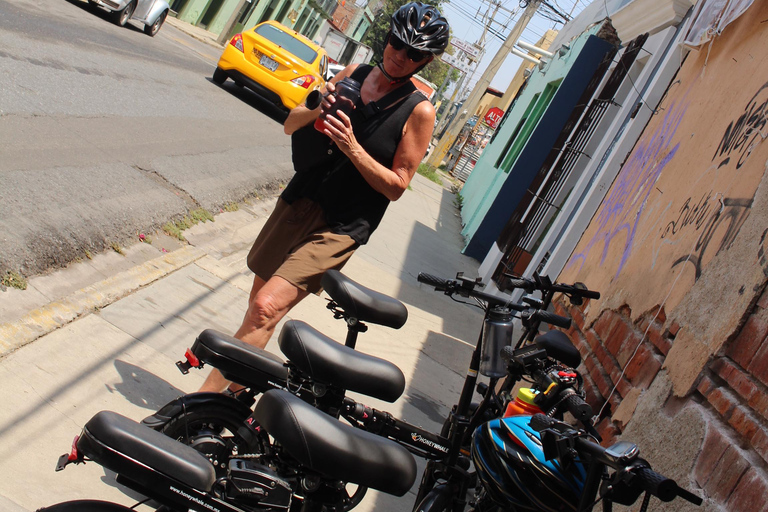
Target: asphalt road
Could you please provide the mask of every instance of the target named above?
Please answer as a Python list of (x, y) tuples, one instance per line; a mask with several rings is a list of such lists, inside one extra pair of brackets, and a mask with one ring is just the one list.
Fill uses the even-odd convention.
[(283, 112), (252, 93), (229, 82), (220, 88), (210, 80), (219, 50), (193, 39), (166, 23), (154, 39), (144, 34), (138, 22), (122, 28), (110, 22), (107, 12), (89, 8), (86, 0), (0, 0), (0, 274), (12, 269), (30, 277), (109, 248), (113, 243), (126, 244), (199, 206), (214, 212), (254, 195), (271, 195), (291, 177), (290, 140), (282, 131)]

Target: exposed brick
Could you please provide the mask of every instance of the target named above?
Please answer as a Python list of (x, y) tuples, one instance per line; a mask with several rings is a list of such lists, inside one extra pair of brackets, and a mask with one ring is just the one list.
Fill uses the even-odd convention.
[(635, 387), (648, 388), (655, 377), (661, 368), (662, 363), (644, 343), (638, 349), (634, 357), (629, 363), (625, 372), (625, 376)]
[(590, 358), (586, 361), (590, 361), (586, 365), (589, 371), (589, 375), (597, 388), (598, 392), (604, 397), (608, 396), (612, 388), (610, 381), (604, 374), (598, 364), (597, 364)]
[(680, 324), (677, 321), (673, 321), (668, 330), (667, 331), (669, 336), (674, 339), (677, 335), (681, 328)]
[(739, 434), (747, 440), (750, 440), (761, 427), (758, 424), (755, 417), (750, 413), (749, 409), (743, 406), (739, 406), (733, 410), (729, 419), (728, 422)]
[(736, 397), (729, 391), (723, 387), (719, 387), (711, 392), (707, 398), (707, 399), (716, 411), (726, 420), (729, 418), (732, 411), (738, 404)]
[(607, 337), (602, 338), (605, 346), (612, 355), (618, 359), (620, 364), (626, 364), (619, 356), (622, 351), (626, 352), (625, 347), (632, 347), (636, 346), (637, 335), (634, 331), (632, 324), (626, 321), (626, 319), (619, 317), (614, 321), (613, 326)]
[(616, 384), (617, 390), (622, 397), (623, 398), (627, 396), (630, 391), (634, 388), (625, 378), (621, 378)]
[(752, 395), (748, 402), (748, 404), (753, 410), (764, 418), (768, 419), (768, 395), (759, 392)]
[(748, 366), (741, 365), (745, 368), (757, 379), (765, 385), (768, 385), (768, 364), (765, 363), (768, 361), (768, 342), (764, 341), (760, 349), (752, 357)]
[(735, 361), (744, 368), (748, 368), (759, 349), (765, 339), (768, 332), (768, 324), (757, 316), (751, 315), (748, 319), (735, 339), (729, 345), (726, 350), (726, 355)]
[(607, 375), (611, 375), (620, 372), (620, 370), (608, 352), (603, 346), (599, 345), (595, 348), (594, 353), (599, 363), (602, 367)]
[(593, 326), (593, 329), (597, 335), (601, 340), (605, 341), (612, 330), (614, 322), (617, 320), (618, 316), (612, 311), (608, 310), (604, 310)]
[(602, 438), (603, 440), (601, 444), (604, 446), (609, 446), (615, 443), (617, 437), (621, 432), (617, 425), (611, 421), (609, 417), (605, 417), (596, 427), (596, 429)]
[(750, 465), (736, 445), (730, 445), (725, 451), (722, 457), (716, 465), (707, 483), (704, 487), (708, 495), (712, 497), (719, 502), (723, 502), (727, 500), (735, 489), (741, 476), (749, 469)]
[(583, 308), (577, 307), (569, 307), (569, 312), (574, 322), (576, 322), (580, 329), (583, 330), (586, 328), (586, 319), (584, 315), (584, 311)]
[(701, 450), (695, 464), (694, 473), (694, 478), (700, 487), (704, 487), (709, 479), (718, 462), (721, 458), (726, 449), (731, 445), (730, 441), (712, 424), (710, 424), (707, 431)]
[(742, 370), (734, 366), (732, 371), (729, 374), (726, 380), (730, 387), (741, 397), (746, 401), (750, 400), (755, 394), (759, 393), (758, 387), (752, 381)]
[(768, 310), (768, 288), (766, 288), (763, 292), (760, 298), (757, 303), (757, 305), (761, 308), (765, 310)]
[(718, 358), (710, 365), (710, 369), (716, 373), (721, 378), (726, 381), (733, 391), (746, 400), (750, 400), (758, 391), (757, 387), (743, 370), (726, 358)]
[(586, 358), (591, 352), (590, 348), (586, 342), (583, 335), (581, 333), (577, 333), (577, 334), (573, 336), (569, 336), (575, 347), (579, 350), (582, 360)]
[(750, 440), (751, 445), (764, 461), (768, 462), (768, 432), (763, 428), (759, 428), (754, 434)]
[(712, 390), (716, 388), (717, 384), (708, 376), (704, 375), (699, 382), (697, 389), (705, 398), (708, 397)]
[(756, 510), (761, 504), (765, 505), (768, 501), (768, 481), (762, 471), (752, 467), (743, 475), (737, 486), (726, 504), (725, 509), (731, 511), (749, 511)]
[(601, 346), (601, 343), (594, 330), (590, 329), (585, 332), (584, 335), (586, 341), (592, 351), (594, 351), (596, 347)]
[(671, 348), (672, 342), (665, 336), (666, 332), (663, 327), (663, 325), (655, 321), (649, 328), (647, 324), (638, 327), (641, 332), (646, 335), (648, 340), (663, 354), (666, 356)]
[(552, 303), (555, 314), (566, 317), (570, 317), (569, 313), (559, 301), (556, 301)]

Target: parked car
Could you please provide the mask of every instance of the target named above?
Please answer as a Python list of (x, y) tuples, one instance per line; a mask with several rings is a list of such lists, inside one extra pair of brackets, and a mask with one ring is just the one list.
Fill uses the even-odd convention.
[(281, 107), (289, 110), (304, 102), (309, 92), (323, 87), (328, 69), (328, 56), (324, 49), (297, 32), (279, 23), (270, 20), (257, 25), (252, 29), (234, 35), (222, 54), (212, 78), (215, 83), (223, 84), (229, 77), (239, 85), (247, 87)]
[(326, 76), (327, 80), (329, 80), (338, 73), (343, 70), (346, 66), (336, 63), (331, 63), (328, 67), (328, 72)]
[(168, 15), (170, 9), (169, 4), (166, 0), (88, 0), (90, 5), (103, 8), (111, 12), (112, 20), (120, 26), (125, 26), (129, 19), (135, 20), (144, 24), (144, 32), (148, 35), (154, 37), (158, 32), (164, 23)]

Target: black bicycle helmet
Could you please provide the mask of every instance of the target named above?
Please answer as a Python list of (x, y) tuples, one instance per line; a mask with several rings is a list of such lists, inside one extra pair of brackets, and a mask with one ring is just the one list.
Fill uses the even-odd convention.
[(435, 7), (419, 2), (411, 2), (399, 8), (392, 16), (390, 28), (391, 34), (413, 48), (436, 55), (442, 54), (449, 42), (450, 32), (448, 22)]

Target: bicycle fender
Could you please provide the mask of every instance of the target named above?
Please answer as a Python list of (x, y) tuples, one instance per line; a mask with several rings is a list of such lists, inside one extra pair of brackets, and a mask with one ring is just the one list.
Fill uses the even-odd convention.
[(245, 419), (252, 413), (251, 409), (243, 403), (232, 397), (224, 394), (212, 392), (200, 392), (180, 396), (164, 406), (155, 413), (143, 419), (142, 424), (156, 430), (161, 430), (170, 420), (183, 412), (185, 408), (196, 408), (205, 406), (216, 405), (222, 406), (230, 409), (234, 411)]

